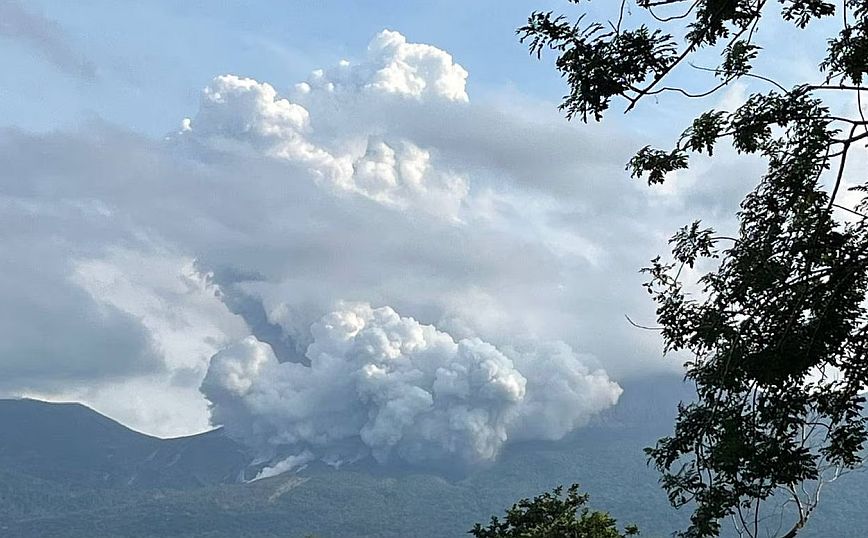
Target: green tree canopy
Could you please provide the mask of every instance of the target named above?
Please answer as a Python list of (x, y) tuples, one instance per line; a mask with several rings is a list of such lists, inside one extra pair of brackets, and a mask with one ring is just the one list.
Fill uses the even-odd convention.
[(487, 528), (477, 523), (469, 533), (477, 538), (624, 538), (640, 533), (634, 525), (627, 526), (623, 533), (617, 529), (616, 521), (604, 512), (592, 511), (585, 506), (589, 498), (587, 494), (579, 493), (579, 486), (573, 483), (564, 494), (562, 486), (531, 499), (523, 499), (508, 509), (503, 520), (493, 516)]
[[(643, 147), (627, 165), (631, 175), (654, 184), (664, 183), (673, 171), (688, 168), (690, 153), (711, 154), (720, 143), (729, 143), (738, 153), (760, 155), (768, 168), (739, 206), (737, 237), (723, 237), (696, 221), (680, 229), (671, 240), (672, 257), (655, 258), (645, 270), (666, 352), (687, 353), (686, 377), (696, 385), (697, 401), (680, 406), (673, 434), (647, 451), (674, 506), (692, 505), (691, 524), (681, 535), (693, 537), (718, 536), (723, 519), (731, 517), (741, 535), (796, 536), (814, 510), (823, 485), (861, 463), (866, 439), (865, 390), (868, 385), (868, 311), (868, 200), (844, 206), (840, 199), (851, 151), (865, 145), (868, 130), (862, 101), (868, 98), (862, 79), (868, 72), (868, 0), (777, 0), (620, 0), (609, 21), (588, 21), (584, 14), (571, 18), (549, 12), (534, 12), (519, 32), (535, 56), (551, 49), (570, 90), (560, 106), (569, 118), (601, 120), (614, 101), (623, 101), (628, 112), (649, 96), (670, 93), (686, 98), (703, 98), (741, 79), (764, 87), (732, 111), (709, 110), (692, 121), (671, 148)], [(811, 32), (838, 26), (825, 40), (825, 58), (817, 65), (816, 78), (787, 87), (754, 69), (759, 54), (786, 56), (786, 43), (764, 50), (756, 43), (758, 29), (773, 16), (804, 30), (824, 18), (830, 19)], [(717, 79), (700, 91), (667, 84), (672, 74), (680, 70), (697, 75), (680, 80)], [(846, 97), (856, 111), (846, 116), (830, 113), (829, 96)], [(693, 66), (690, 59), (701, 53), (704, 59), (716, 53), (719, 65), (709, 68)], [(702, 272), (698, 280), (687, 280), (685, 267)], [(864, 182), (852, 188), (865, 194), (868, 187)]]

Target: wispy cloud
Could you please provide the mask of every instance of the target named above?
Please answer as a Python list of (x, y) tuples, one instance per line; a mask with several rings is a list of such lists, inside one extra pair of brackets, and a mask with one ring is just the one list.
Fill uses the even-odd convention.
[(57, 22), (41, 14), (28, 10), (16, 0), (0, 0), (0, 36), (16, 40), (36, 50), (48, 61), (63, 72), (88, 80), (96, 79), (96, 66), (76, 50), (68, 34)]

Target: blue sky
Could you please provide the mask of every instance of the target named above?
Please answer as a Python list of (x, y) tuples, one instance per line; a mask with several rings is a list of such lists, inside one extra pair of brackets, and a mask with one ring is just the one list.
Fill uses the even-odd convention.
[(268, 81), (280, 89), (305, 78), (313, 69), (358, 56), (374, 34), (386, 28), (400, 31), (416, 42), (430, 43), (449, 51), (472, 73), (467, 86), (476, 94), (504, 91), (515, 91), (555, 101), (563, 91), (558, 77), (550, 67), (531, 60), (512, 32), (528, 17), (529, 3), (521, 1), (356, 2), (348, 1), (256, 2), (97, 1), (85, 0), (78, 2), (34, 0), (23, 3), (27, 9), (56, 22), (71, 53), (93, 64), (97, 76), (90, 80), (57, 69), (29, 44), (1, 38), (0, 59), (9, 75), (0, 79), (0, 114), (6, 123), (37, 130), (73, 125), (97, 117), (156, 137), (175, 127), (174, 120), (195, 108), (201, 90), (216, 74), (233, 73)]
[[(0, 36), (0, 60), (7, 70), (0, 82), (0, 116), (5, 124), (40, 131), (101, 119), (156, 138), (175, 128), (175, 120), (195, 109), (201, 91), (216, 74), (231, 73), (266, 81), (281, 90), (303, 79), (314, 69), (360, 56), (373, 35), (384, 29), (398, 30), (415, 42), (432, 44), (450, 52), (471, 74), (468, 83), (470, 93), (487, 100), (519, 95), (556, 104), (565, 91), (563, 83), (549, 61), (536, 62), (513, 34), (532, 10), (553, 10), (576, 14), (580, 8), (554, 0), (531, 2), (512, 0), (405, 2), (364, 1), (225, 2), (156, 0), (147, 2), (96, 0), (65, 2), (54, 0), (29, 0), (19, 4), (35, 15), (44, 17), (69, 55), (87, 64), (95, 76), (87, 77), (59, 69), (32, 43)], [(816, 43), (779, 21), (771, 21), (760, 41), (788, 42), (792, 54), (785, 58), (761, 58), (760, 64), (769, 74), (812, 73), (818, 60)], [(607, 121), (650, 135), (676, 136), (690, 115), (706, 105), (680, 102), (677, 115), (664, 98), (641, 105), (628, 124), (619, 114), (610, 114)], [(600, 4), (588, 4), (580, 9), (606, 11)], [(659, 122), (661, 114), (672, 121)], [(678, 74), (673, 81), (686, 80)]]

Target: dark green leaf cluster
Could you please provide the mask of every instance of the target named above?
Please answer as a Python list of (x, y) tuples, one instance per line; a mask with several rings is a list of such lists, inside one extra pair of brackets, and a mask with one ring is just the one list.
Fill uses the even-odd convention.
[(623, 532), (619, 531), (615, 520), (604, 512), (592, 511), (587, 508), (588, 495), (579, 493), (578, 484), (574, 484), (567, 489), (565, 495), (562, 487), (557, 487), (551, 492), (547, 492), (532, 499), (523, 499), (508, 509), (503, 520), (493, 516), (488, 526), (484, 527), (478, 522), (469, 533), (477, 538), (623, 538), (640, 534), (634, 525), (627, 526)]
[[(686, 37), (689, 42), (700, 46), (704, 45), (713, 46), (721, 39), (729, 38), (734, 30), (742, 30), (748, 27), (757, 16), (757, 3), (753, 0), (706, 0), (698, 2), (695, 21), (689, 25), (689, 30)], [(639, 4), (649, 6), (653, 4), (653, 0), (645, 0)]]
[[(743, 534), (756, 537), (763, 503), (783, 494), (793, 503), (785, 536), (794, 537), (814, 510), (822, 484), (861, 463), (868, 434), (864, 392), (868, 384), (868, 197), (847, 208), (836, 199), (845, 173), (848, 151), (859, 141), (868, 140), (868, 124), (861, 109), (864, 76), (868, 73), (868, 1), (841, 0), (842, 31), (828, 39), (827, 57), (818, 67), (826, 81), (800, 84), (789, 90), (775, 81), (751, 71), (761, 48), (751, 42), (768, 2), (764, 0), (640, 0), (636, 3), (661, 23), (686, 20), (685, 45), (681, 53), (670, 47), (658, 56), (658, 69), (646, 70), (646, 77), (625, 84), (619, 74), (598, 73), (595, 86), (582, 85), (588, 56), (562, 61), (571, 49), (551, 46), (562, 55), (556, 65), (572, 87), (562, 106), (567, 110), (594, 111), (596, 120), (614, 96), (625, 98), (628, 112), (643, 98), (668, 91), (701, 98), (744, 76), (775, 89), (753, 94), (733, 112), (710, 110), (696, 117), (671, 150), (643, 147), (627, 165), (633, 177), (646, 177), (650, 185), (664, 182), (669, 174), (688, 167), (688, 152), (711, 154), (725, 138), (738, 153), (755, 154), (767, 160), (768, 169), (740, 205), (737, 237), (720, 237), (697, 221), (680, 229), (671, 240), (672, 261), (657, 256), (644, 271), (648, 277), (646, 288), (657, 304), (657, 316), (666, 351), (687, 354), (686, 377), (696, 384), (697, 401), (681, 406), (673, 433), (646, 451), (674, 505), (695, 507), (684, 537), (718, 536), (723, 519), (732, 515)], [(718, 46), (722, 63), (712, 71), (721, 81), (709, 91), (697, 93), (662, 85), (663, 78), (699, 48)], [(781, 0), (780, 16), (800, 28), (837, 12), (835, 3), (819, 0)], [(853, 118), (834, 116), (818, 95), (835, 89), (855, 93), (861, 111)], [(595, 34), (602, 49), (630, 31), (624, 29), (624, 2), (611, 32)], [(564, 18), (547, 16), (562, 28), (556, 43), (564, 43), (580, 35)], [(540, 43), (551, 44), (548, 27), (530, 25), (522, 30)], [(693, 282), (685, 282), (685, 268), (713, 268)], [(670, 35), (663, 29), (642, 28), (645, 36)], [(670, 17), (657, 15), (655, 9), (683, 9)], [(643, 57), (643, 66), (655, 65), (653, 58)], [(868, 183), (852, 190), (868, 193)], [(848, 211), (849, 222), (835, 212)], [(598, 91), (609, 82), (610, 93)]]
[[(730, 137), (733, 148), (742, 153), (759, 153), (768, 157), (778, 154), (781, 149), (780, 140), (773, 136), (774, 128), (785, 128), (790, 136), (815, 141), (815, 149), (827, 147), (835, 131), (826, 132), (830, 121), (829, 112), (819, 100), (811, 98), (805, 87), (798, 87), (784, 95), (774, 92), (753, 95), (740, 107), (731, 113), (710, 110), (697, 117), (683, 134), (676, 147), (669, 152), (645, 146), (627, 164), (633, 178), (647, 177), (649, 184), (663, 183), (670, 172), (688, 167), (687, 151), (712, 154), (717, 142), (725, 136)], [(825, 164), (820, 167), (809, 167), (813, 174), (825, 169)]]
[[(829, 151), (839, 131), (831, 128), (828, 110), (801, 87), (788, 94), (757, 94), (726, 118), (712, 111), (700, 117), (685, 135), (687, 148), (700, 151), (727, 129), (736, 150), (764, 155), (770, 163), (767, 174), (741, 204), (739, 237), (725, 253), (717, 269), (700, 278), (701, 294), (691, 296), (679, 279), (682, 266), (693, 266), (697, 259), (718, 256), (712, 232), (694, 223), (672, 237), (674, 263), (662, 263), (658, 257), (646, 270), (667, 351), (687, 350), (694, 357), (687, 365), (687, 376), (696, 383), (699, 400), (680, 409), (674, 435), (663, 439), (647, 454), (663, 474), (662, 483), (676, 506), (694, 502), (697, 507), (685, 536), (717, 536), (721, 519), (775, 494), (780, 488), (822, 479), (824, 470), (857, 466), (867, 435), (862, 392), (868, 384), (868, 313), (864, 304), (868, 288), (868, 230), (860, 223), (841, 226), (832, 216), (830, 195), (824, 191), (819, 178), (828, 169)], [(772, 125), (784, 129), (781, 135), (773, 136)]]
[(781, 3), (784, 4), (782, 15), (785, 20), (794, 22), (800, 28), (805, 28), (811, 20), (834, 15), (836, 10), (834, 4), (823, 0), (796, 0), (786, 1), (782, 0)]
[(716, 246), (717, 239), (713, 235), (714, 231), (710, 228), (700, 228), (701, 221), (695, 221), (689, 225), (683, 227), (675, 234), (671, 240), (673, 255), (676, 261), (693, 269), (695, 263), (698, 258), (714, 258), (718, 257)]
[(751, 71), (751, 63), (758, 55), (760, 48), (758, 45), (742, 40), (738, 40), (731, 43), (725, 50), (723, 56), (724, 60), (717, 72), (718, 75), (726, 78), (737, 77), (747, 74)]
[(649, 184), (658, 184), (663, 183), (667, 174), (676, 170), (687, 168), (688, 160), (686, 153), (682, 150), (677, 148), (669, 152), (645, 146), (628, 162), (627, 169), (631, 171), (632, 176), (637, 177), (648, 175), (648, 180)]
[(828, 55), (820, 66), (827, 74), (827, 82), (839, 77), (841, 83), (851, 82), (861, 86), (864, 75), (868, 74), (868, 3), (863, 0), (844, 0), (853, 12), (855, 23), (846, 25), (837, 37), (829, 41)]
[(824, 152), (831, 134), (800, 121), (798, 130), (768, 146), (779, 150), (770, 156), (770, 171), (742, 204), (740, 235), (717, 269), (701, 278), (702, 294), (697, 298), (686, 292), (676, 273), (680, 266), (714, 254), (709, 231), (691, 225), (673, 238), (675, 264), (662, 264), (658, 259), (646, 270), (668, 350), (688, 350), (694, 358), (688, 363), (687, 376), (696, 382), (699, 400), (680, 409), (674, 435), (663, 439), (647, 454), (664, 475), (663, 484), (675, 504), (697, 503), (688, 536), (715, 536), (719, 531), (719, 520), (754, 500), (769, 498), (780, 487), (820, 479), (825, 467), (855, 467), (867, 437), (862, 391), (868, 384), (868, 368), (865, 297), (868, 290), (868, 238), (863, 227), (836, 224), (829, 209), (829, 197), (818, 184), (819, 172), (824, 169)]
[(561, 107), (569, 118), (579, 115), (586, 122), (590, 113), (598, 121), (614, 96), (621, 95), (649, 77), (663, 73), (674, 61), (675, 44), (670, 36), (659, 31), (652, 31), (644, 26), (632, 31), (607, 31), (603, 25), (595, 23), (581, 27), (581, 18), (574, 25), (561, 16), (555, 16), (550, 12), (536, 12), (531, 15), (527, 24), (518, 30), (522, 41), (528, 40), (531, 52), (539, 56), (544, 48), (558, 51), (557, 68), (567, 80), (570, 90)]
[[(653, 87), (691, 53), (701, 48), (714, 47), (723, 39), (728, 40), (722, 55), (723, 61), (716, 72), (727, 82), (750, 73), (752, 61), (757, 57), (760, 47), (751, 42), (768, 0), (638, 0), (637, 5), (654, 14), (654, 8), (687, 6), (683, 14), (659, 20), (682, 19), (692, 17), (683, 36), (687, 46), (679, 53), (676, 39), (669, 33), (643, 25), (633, 29), (623, 28), (624, 5), (618, 22), (583, 24), (583, 14), (573, 23), (567, 17), (549, 12), (533, 12), (526, 24), (517, 30), (523, 42), (527, 42), (531, 53), (540, 56), (543, 50), (548, 49), (557, 52), (556, 67), (567, 81), (570, 92), (564, 97), (561, 107), (569, 118), (578, 115), (585, 122), (589, 116), (599, 121), (614, 97), (622, 97), (629, 102), (628, 110), (642, 97), (660, 92)], [(863, 0), (845, 0), (857, 23), (845, 27), (838, 37), (829, 41), (829, 54), (822, 67), (828, 71), (830, 79), (841, 75), (859, 85), (866, 68), (868, 39), (864, 13), (866, 6)], [(782, 0), (781, 17), (803, 28), (812, 20), (836, 14), (834, 4), (820, 0)]]
[(685, 143), (685, 149), (696, 152), (705, 152), (712, 156), (715, 143), (729, 123), (727, 114), (723, 112), (711, 110), (702, 114), (694, 120), (692, 126), (685, 131), (682, 138)]

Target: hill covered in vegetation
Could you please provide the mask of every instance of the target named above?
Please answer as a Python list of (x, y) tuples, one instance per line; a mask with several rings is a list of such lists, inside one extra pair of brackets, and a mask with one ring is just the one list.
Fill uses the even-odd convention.
[[(462, 537), (476, 521), (485, 521), (519, 498), (535, 495), (559, 484), (577, 482), (591, 495), (592, 508), (610, 511), (621, 523), (638, 523), (643, 536), (667, 536), (683, 522), (685, 515), (670, 508), (653, 470), (647, 467), (642, 449), (670, 428), (675, 403), (688, 394), (675, 379), (662, 378), (635, 387), (628, 384), (620, 405), (564, 442), (509, 445), (496, 464), (468, 472), (381, 467), (365, 461), (338, 470), (321, 464), (256, 482), (241, 481), (250, 460), (242, 448), (217, 430), (204, 435), (164, 440), (136, 433), (80, 405), (26, 401), (0, 401), (0, 531), (5, 535), (24, 538), (155, 537), (220, 538), (263, 537), (301, 537), (311, 533), (324, 538), (375, 537)], [(865, 476), (856, 472), (828, 488), (826, 499), (804, 536), (860, 536), (858, 529), (868, 528), (868, 516), (862, 506)]]

